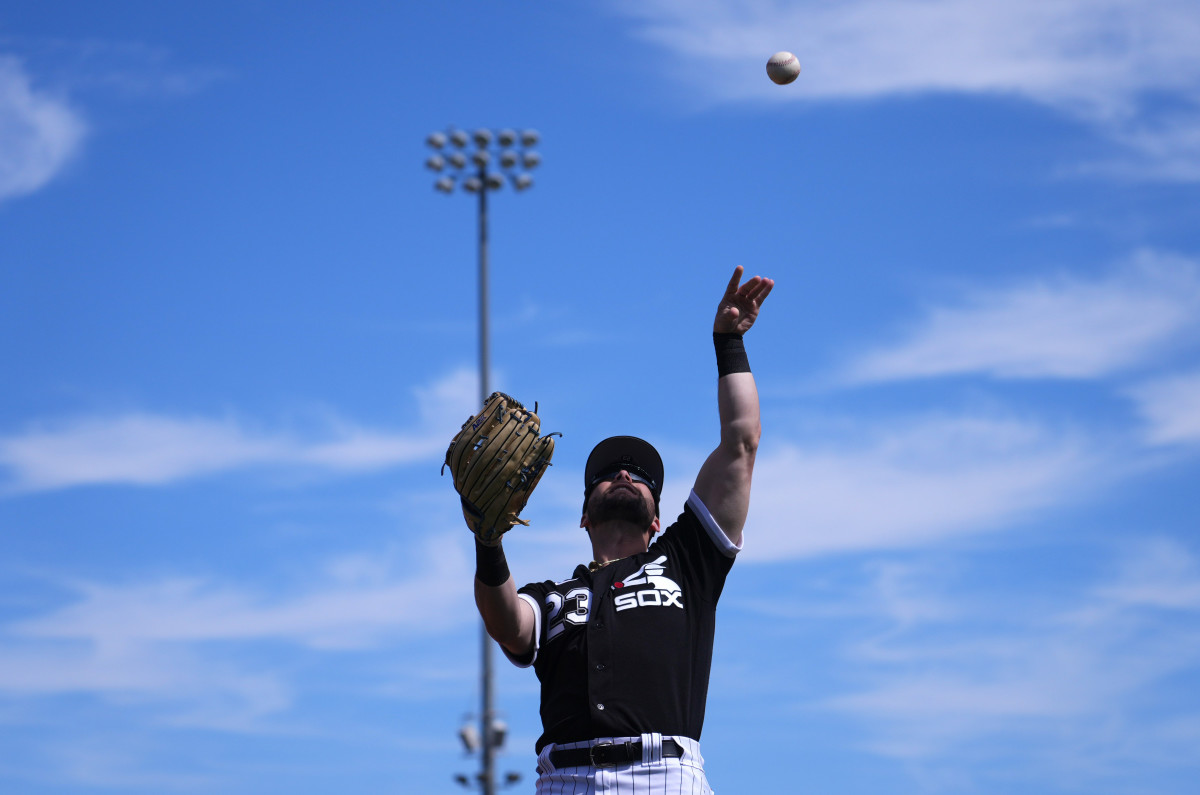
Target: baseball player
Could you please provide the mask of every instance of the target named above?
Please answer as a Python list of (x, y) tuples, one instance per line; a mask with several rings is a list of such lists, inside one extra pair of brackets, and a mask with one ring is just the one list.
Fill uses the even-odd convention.
[[(663, 531), (659, 505), (664, 475), (661, 457), (648, 442), (628, 435), (604, 439), (590, 454), (585, 467), (581, 526), (589, 535), (593, 559), (562, 580), (531, 583), (518, 590), (506, 562), (498, 531), (462, 487), (464, 515), (477, 536), (476, 602), (488, 632), (517, 666), (533, 667), (541, 683), (542, 736), (537, 740), (538, 795), (593, 795), (600, 793), (710, 793), (699, 745), (704, 717), (715, 629), (715, 609), (727, 576), (742, 545), (756, 451), (761, 432), (757, 391), (742, 341), (775, 283), (758, 275), (741, 284), (743, 268), (736, 268), (718, 305), (713, 333), (718, 369), (719, 443), (702, 466), (680, 516)], [(535, 465), (525, 464), (517, 481), (527, 481), (529, 494), (552, 450), (552, 443)], [(464, 434), (483, 421), (473, 417), (464, 427)], [(510, 523), (522, 523), (513, 511)]]

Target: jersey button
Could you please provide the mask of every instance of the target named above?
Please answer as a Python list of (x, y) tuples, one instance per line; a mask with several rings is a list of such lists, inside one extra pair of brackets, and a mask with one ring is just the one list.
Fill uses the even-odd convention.
[(595, 665), (595, 670), (598, 671), (604, 671), (607, 667), (607, 665), (603, 663), (600, 663)]
[(603, 703), (597, 703), (596, 705), (596, 709), (602, 711), (606, 708), (605, 707)]

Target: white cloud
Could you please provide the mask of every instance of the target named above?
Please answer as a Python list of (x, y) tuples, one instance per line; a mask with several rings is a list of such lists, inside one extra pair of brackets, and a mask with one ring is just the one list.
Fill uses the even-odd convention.
[(251, 429), (234, 420), (164, 416), (140, 413), (41, 424), (21, 434), (0, 438), (0, 466), (10, 471), (2, 490), (10, 493), (52, 490), (84, 485), (109, 484), (157, 485), (233, 469), (257, 466), (311, 466), (335, 471), (375, 469), (428, 459), (442, 453), (452, 433), (471, 412), (475, 401), (468, 389), (475, 383), (471, 377), (456, 372), (433, 386), (417, 389), (419, 428), (401, 433), (367, 430), (333, 417), (319, 434), (267, 433)]
[[(921, 764), (957, 767), (966, 754), (976, 776), (982, 759), (1003, 760), (1007, 754), (1020, 755), (1023, 775), (1063, 774), (1102, 778), (1144, 769), (1146, 762), (1161, 770), (1161, 759), (1187, 758), (1200, 737), (1200, 726), (1188, 712), (1195, 709), (1195, 699), (1185, 699), (1176, 710), (1152, 706), (1178, 677), (1192, 677), (1200, 668), (1200, 574), (1194, 557), (1176, 542), (1153, 538), (1129, 553), (1112, 581), (1093, 588), (1054, 589), (1052, 596), (1032, 585), (1000, 598), (989, 598), (985, 589), (953, 587), (932, 568), (906, 581), (909, 590), (898, 595), (904, 601), (953, 603), (955, 609), (938, 613), (933, 621), (907, 620), (879, 631), (879, 621), (861, 624), (842, 664), (864, 685), (822, 701), (820, 706), (855, 717), (866, 733), (866, 743), (877, 752)], [(881, 603), (897, 598), (894, 581), (876, 590)], [(1158, 612), (1165, 605), (1184, 612), (1165, 623)], [(834, 620), (845, 623), (845, 612)]]
[(1128, 390), (1127, 394), (1134, 399), (1138, 410), (1148, 424), (1146, 434), (1149, 441), (1154, 444), (1200, 443), (1200, 372), (1191, 372), (1145, 382)]
[[(270, 599), (251, 591), (194, 579), (171, 578), (128, 585), (78, 585), (81, 599), (51, 613), (11, 625), (9, 631), (17, 637), (86, 642), (99, 650), (120, 649), (151, 643), (281, 639), (316, 648), (348, 648), (371, 645), (400, 631), (436, 631), (472, 615), (465, 607), (472, 573), (457, 537), (440, 539), (423, 550), (397, 555), (384, 570), (340, 562), (333, 569), (334, 578), (288, 598)], [(416, 576), (401, 579), (395, 572), (408, 569), (413, 559), (423, 560)]]
[(120, 734), (106, 733), (90, 737), (75, 736), (44, 748), (43, 752), (47, 761), (46, 771), (42, 775), (46, 782), (70, 782), (71, 786), (115, 792), (201, 792), (228, 791), (227, 783), (211, 775), (172, 769), (159, 769), (150, 759), (153, 743), (138, 742)]
[(224, 705), (228, 722), (243, 721), (282, 709), (291, 701), (287, 686), (274, 676), (238, 671), (228, 664), (212, 658), (202, 659), (191, 650), (157, 646), (129, 646), (100, 649), (56, 644), (24, 644), (4, 643), (5, 652), (0, 661), (0, 692), (27, 697), (69, 693), (82, 693), (151, 699), (175, 705), (200, 700)]
[(433, 436), (409, 436), (342, 427), (331, 430), (332, 441), (304, 440), (283, 433), (267, 434), (247, 429), (235, 421), (131, 414), (116, 417), (90, 418), (38, 427), (21, 435), (0, 439), (0, 463), (11, 470), (8, 492), (44, 491), (84, 485), (109, 484), (157, 485), (228, 470), (254, 466), (285, 466), (310, 465), (336, 470), (380, 468), (430, 457), (437, 449)]
[[(477, 371), (464, 368), (456, 371), (428, 386), (415, 388), (419, 415), (424, 425), (448, 430), (444, 440), (447, 444), (465, 420), (479, 410), (479, 379)], [(494, 374), (494, 378), (502, 381), (502, 374)]]
[[(994, 2), (971, 0), (854, 0), (838, 3), (755, 0), (717, 0), (699, 3), (682, 0), (655, 0), (618, 5), (640, 21), (639, 34), (685, 57), (734, 62), (752, 59), (765, 79), (765, 58), (778, 49), (790, 49), (799, 54), (808, 82), (794, 97), (863, 97), (937, 90), (1013, 94), (1094, 114), (1111, 115), (1129, 108), (1139, 91), (1194, 90), (1200, 78), (1200, 56), (1193, 45), (1200, 30), (1200, 15), (1187, 0), (1069, 0)], [(716, 88), (743, 93), (751, 87), (728, 81)], [(755, 83), (764, 93), (781, 94), (763, 79)]]
[(1034, 511), (1076, 499), (1080, 482), (1097, 483), (1105, 466), (1103, 459), (1080, 440), (1026, 422), (1000, 418), (943, 417), (897, 422), (861, 441), (804, 446), (765, 442), (757, 464), (744, 559), (769, 561), (851, 551), (899, 549), (923, 546), (951, 537), (981, 532), (1011, 523)]
[(59, 174), (77, 152), (85, 135), (86, 127), (77, 112), (61, 99), (35, 89), (19, 61), (9, 56), (0, 55), (0, 201), (31, 193), (41, 188)]
[[(969, 0), (850, 0), (846, 2), (780, 2), (773, 0), (651, 0), (616, 4), (637, 21), (640, 36), (670, 51), (679, 63), (678, 74), (708, 97), (779, 102), (869, 98), (939, 92), (1019, 97), (1054, 108), (1091, 123), (1118, 142), (1134, 147), (1139, 163), (1123, 165), (1127, 172), (1136, 166), (1141, 175), (1191, 180), (1200, 168), (1200, 151), (1188, 131), (1200, 114), (1200, 9), (1190, 0), (1014, 0), (1008, 2)], [(796, 87), (781, 90), (765, 80), (765, 59), (779, 48), (796, 51), (805, 71)], [(1184, 112), (1174, 120), (1149, 98), (1171, 97)]]
[(1078, 164), (1076, 171), (1125, 178), (1158, 180), (1169, 182), (1200, 182), (1200, 100), (1176, 111), (1160, 113), (1145, 119), (1136, 119), (1110, 130), (1110, 136), (1127, 150), (1119, 156)]
[(89, 582), (73, 584), (73, 599), (63, 606), (0, 626), (0, 693), (9, 698), (33, 699), (66, 694), (85, 694), (139, 705), (169, 724), (239, 732), (263, 730), (268, 720), (293, 707), (293, 678), (275, 669), (262, 670), (260, 651), (279, 641), (323, 653), (373, 652), (399, 641), (448, 633), (477, 620), (470, 592), (472, 569), (464, 533), (441, 534), (425, 546), (372, 555), (369, 564), (363, 557), (334, 560), (325, 572), (314, 573), (306, 590), (281, 595), (281, 588), (248, 587), (193, 578), (172, 577), (120, 584)]
[(843, 378), (853, 384), (974, 373), (1003, 378), (1096, 378), (1142, 363), (1195, 329), (1200, 311), (1200, 276), (1194, 261), (1145, 251), (1135, 256), (1130, 264), (1107, 278), (1091, 280), (1067, 276), (969, 296), (959, 306), (931, 308), (900, 343), (859, 357), (847, 367)]
[(81, 42), (57, 41), (55, 48), (56, 59), (62, 62), (71, 85), (90, 89), (99, 88), (133, 98), (178, 97), (197, 93), (232, 75), (223, 67), (180, 65), (171, 50), (159, 46), (130, 40), (106, 40), (93, 37)]
[(1112, 583), (1096, 590), (1106, 603), (1123, 608), (1156, 608), (1200, 612), (1200, 564), (1185, 546), (1170, 538), (1151, 538), (1142, 542), (1122, 559), (1118, 574)]

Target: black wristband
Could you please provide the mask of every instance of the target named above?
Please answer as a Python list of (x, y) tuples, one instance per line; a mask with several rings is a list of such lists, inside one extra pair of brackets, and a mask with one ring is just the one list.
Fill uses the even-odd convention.
[(488, 546), (476, 539), (476, 577), (484, 586), (495, 587), (503, 585), (511, 577), (502, 545)]
[(717, 363), (719, 377), (732, 373), (747, 372), (751, 371), (741, 334), (713, 332), (713, 338), (716, 351)]

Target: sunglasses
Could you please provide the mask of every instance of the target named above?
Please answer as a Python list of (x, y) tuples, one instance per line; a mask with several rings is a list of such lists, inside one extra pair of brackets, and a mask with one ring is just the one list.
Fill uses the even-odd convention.
[(634, 465), (626, 465), (597, 476), (593, 479), (589, 485), (589, 491), (600, 482), (609, 481), (615, 478), (619, 472), (625, 471), (634, 482), (646, 485), (652, 493), (657, 493), (657, 485), (644, 470)]

